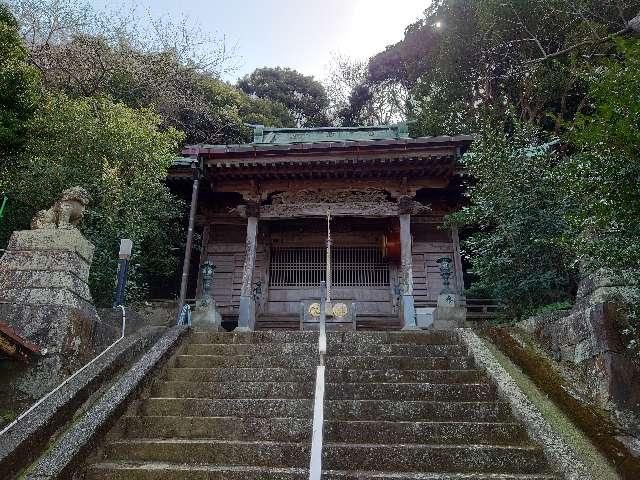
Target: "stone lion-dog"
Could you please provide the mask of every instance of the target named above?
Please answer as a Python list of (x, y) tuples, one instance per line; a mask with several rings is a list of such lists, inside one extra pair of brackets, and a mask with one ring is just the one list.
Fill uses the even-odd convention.
[(75, 228), (80, 222), (91, 199), (89, 194), (84, 188), (76, 186), (63, 191), (60, 197), (50, 209), (38, 211), (31, 221), (31, 229), (66, 229)]

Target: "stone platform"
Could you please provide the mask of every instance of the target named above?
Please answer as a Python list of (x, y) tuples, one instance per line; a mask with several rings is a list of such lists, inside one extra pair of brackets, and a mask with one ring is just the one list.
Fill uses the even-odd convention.
[(36, 398), (48, 391), (70, 373), (86, 362), (91, 355), (91, 338), (93, 326), (99, 319), (90, 294), (88, 283), (90, 265), (93, 257), (94, 247), (76, 228), (49, 228), (14, 232), (0, 261), (0, 318), (23, 336), (40, 347), (43, 354), (21, 379), (16, 388), (25, 391), (29, 397)]

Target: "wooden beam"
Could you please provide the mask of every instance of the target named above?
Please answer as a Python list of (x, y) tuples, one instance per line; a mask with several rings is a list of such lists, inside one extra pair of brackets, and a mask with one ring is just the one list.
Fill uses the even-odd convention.
[(398, 215), (398, 207), (396, 203), (390, 202), (354, 206), (349, 204), (328, 204), (324, 203), (320, 204), (294, 205), (285, 204), (273, 205), (262, 205), (260, 208), (260, 218), (264, 220), (289, 219), (311, 217), (325, 217), (327, 208), (330, 207), (332, 216), (343, 216), (371, 218), (394, 217)]

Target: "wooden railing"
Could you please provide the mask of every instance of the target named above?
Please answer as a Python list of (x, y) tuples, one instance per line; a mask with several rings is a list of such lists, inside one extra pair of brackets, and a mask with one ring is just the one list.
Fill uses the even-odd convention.
[(468, 322), (481, 322), (495, 319), (499, 317), (502, 306), (497, 299), (466, 298), (465, 303), (467, 310), (466, 317)]

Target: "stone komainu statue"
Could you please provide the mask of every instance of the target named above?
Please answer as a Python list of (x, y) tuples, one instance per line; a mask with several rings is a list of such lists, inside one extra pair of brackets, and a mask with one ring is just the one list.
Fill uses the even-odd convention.
[(80, 187), (73, 187), (63, 191), (58, 201), (48, 210), (42, 210), (36, 213), (31, 222), (31, 229), (53, 229), (57, 228), (66, 229), (73, 228), (78, 225), (83, 216), (86, 209), (91, 200), (90, 196), (86, 190)]

